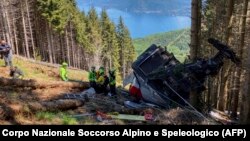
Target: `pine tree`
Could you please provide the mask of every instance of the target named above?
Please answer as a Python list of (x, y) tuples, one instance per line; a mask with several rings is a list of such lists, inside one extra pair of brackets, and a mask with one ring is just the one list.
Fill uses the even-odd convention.
[[(243, 60), (243, 51), (245, 43), (246, 21), (247, 14), (248, 8), (248, 0), (244, 0), (243, 5), (242, 15), (240, 25), (240, 37), (238, 50), (240, 59)], [(241, 79), (242, 72), (242, 68), (238, 67), (236, 70), (235, 87), (234, 96), (233, 94), (233, 99), (232, 110), (231, 117), (236, 119), (237, 118), (237, 114), (238, 108), (240, 91), (241, 83), (242, 77)]]
[(110, 43), (110, 44), (112, 47), (111, 51), (110, 49), (111, 55), (111, 60), (110, 67), (111, 67), (117, 70), (116, 73), (118, 77), (117, 78), (118, 81), (120, 77), (119, 76), (120, 72), (118, 71), (121, 65), (120, 65), (119, 61), (120, 57), (119, 59), (119, 53), (120, 51), (117, 38), (116, 33), (116, 27), (114, 23), (111, 23), (110, 26), (110, 28), (109, 28), (111, 32)]
[(84, 12), (80, 12), (78, 9), (75, 13), (74, 11), (73, 18), (73, 22), (75, 26), (75, 30), (77, 35), (76, 34), (76, 38), (80, 45), (81, 45), (85, 48), (87, 48), (89, 43), (88, 44), (86, 29), (86, 19), (85, 14)]
[(118, 54), (119, 52), (118, 44), (117, 42), (116, 33), (115, 24), (110, 20), (106, 11), (107, 10), (103, 10), (101, 14), (101, 24), (102, 30), (103, 48), (103, 57), (102, 57), (104, 62), (103, 62), (107, 69), (108, 68), (113, 68), (118, 69), (120, 66), (118, 62), (119, 58)]
[(98, 18), (97, 12), (96, 12), (95, 8), (92, 7), (88, 13), (87, 20), (87, 27), (86, 29), (87, 35), (89, 42), (89, 51), (92, 57), (89, 58), (91, 63), (98, 67), (99, 66), (103, 65), (102, 64), (101, 58), (103, 49), (102, 42), (101, 30), (100, 26), (100, 22)]
[[(128, 53), (129, 53), (127, 57), (127, 68), (126, 72), (127, 74), (131, 73), (132, 69), (131, 70), (132, 66), (133, 61), (134, 62), (136, 55), (135, 47), (134, 46), (131, 38), (129, 38), (128, 49)], [(129, 34), (129, 31), (128, 32)]]
[(56, 31), (58, 31), (62, 33), (64, 32), (64, 30), (72, 16), (72, 15), (74, 8), (74, 4), (72, 0), (38, 0), (39, 4), (39, 8), (42, 12), (42, 15), (46, 18)]
[(132, 43), (132, 38), (131, 40), (130, 34), (128, 29), (125, 25), (121, 16), (119, 19), (119, 22), (117, 28), (117, 35), (118, 43), (120, 50), (120, 60), (121, 68), (120, 70), (122, 74), (122, 75), (123, 80), (126, 76), (127, 72), (129, 66), (127, 65), (130, 65), (134, 59), (135, 51), (134, 47)]
[[(241, 106), (240, 113), (240, 120), (241, 124), (250, 124), (250, 32), (245, 32), (246, 36), (245, 41), (246, 39), (243, 55), (245, 59), (243, 65), (244, 63), (244, 71), (242, 71), (243, 73), (243, 79), (244, 77), (242, 84), (241, 90), (243, 94), (242, 95), (241, 101), (239, 102)], [(248, 4), (248, 8), (246, 18), (246, 31), (249, 31), (250, 29), (250, 1)]]
[(104, 66), (107, 72), (108, 68), (110, 68), (111, 64), (110, 62), (112, 61), (111, 58), (111, 50), (112, 48), (111, 43), (110, 39), (111, 41), (111, 34), (112, 34), (110, 30), (110, 26), (111, 22), (105, 9), (103, 9), (101, 13), (101, 17), (100, 22), (101, 26), (102, 42), (103, 49), (102, 52), (102, 59), (100, 60), (104, 61), (101, 63), (105, 65)]

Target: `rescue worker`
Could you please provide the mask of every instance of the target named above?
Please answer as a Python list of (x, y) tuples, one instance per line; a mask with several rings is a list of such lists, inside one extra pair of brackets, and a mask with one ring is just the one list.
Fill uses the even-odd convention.
[(101, 93), (102, 89), (101, 91), (102, 87), (103, 83), (104, 85), (104, 69), (101, 67), (100, 67), (97, 73), (96, 85), (96, 89), (97, 93)]
[(110, 92), (109, 96), (117, 95), (116, 94), (116, 82), (115, 69), (111, 69), (110, 71), (109, 69), (109, 82)]
[(92, 65), (91, 70), (89, 73), (88, 77), (90, 84), (91, 87), (95, 89), (96, 87), (96, 80), (97, 76), (96, 78), (97, 73), (94, 66), (93, 67)]
[(7, 44), (5, 40), (1, 40), (0, 47), (0, 51), (3, 56), (5, 63), (5, 67), (9, 66), (12, 67), (12, 51), (11, 46)]
[(97, 87), (96, 89), (97, 93), (100, 93), (104, 92), (105, 96), (107, 94), (107, 90), (108, 80), (107, 76), (105, 75), (104, 68), (102, 67), (100, 67), (98, 73), (99, 76), (98, 77), (96, 81)]
[(60, 76), (61, 80), (66, 81), (68, 81), (68, 69), (67, 71), (68, 64), (65, 62), (63, 62), (61, 67), (60, 68)]
[(104, 86), (103, 84), (104, 89), (102, 90), (104, 90), (104, 94), (107, 95), (108, 95), (108, 88), (109, 82), (109, 78), (105, 73), (104, 78)]
[(23, 79), (24, 75), (23, 71), (18, 68), (15, 66), (16, 67), (11, 67), (10, 72), (10, 77), (12, 77), (14, 79)]
[(98, 77), (105, 74), (105, 70), (104, 67), (101, 66), (98, 71)]

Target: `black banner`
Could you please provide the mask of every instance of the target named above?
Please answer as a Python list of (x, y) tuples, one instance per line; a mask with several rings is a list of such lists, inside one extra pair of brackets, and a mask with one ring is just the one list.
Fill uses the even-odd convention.
[(208, 139), (212, 138), (221, 139), (234, 139), (247, 140), (250, 132), (249, 127), (244, 125), (244, 126), (237, 125), (231, 126), (216, 126), (218, 125), (210, 126), (203, 126), (199, 125), (197, 126), (176, 126), (172, 125), (166, 126), (168, 125), (146, 125), (140, 126), (134, 125), (130, 126), (126, 125), (124, 126), (118, 125), (120, 126), (111, 125), (113, 126), (89, 125), (68, 126), (56, 125), (46, 125), (40, 126), (36, 125), (32, 126), (26, 125), (14, 125), (10, 126), (0, 126), (0, 138), (11, 138), (24, 139), (28, 137), (33, 137), (31, 138), (40, 137), (100, 137), (119, 137), (135, 139), (143, 137), (163, 137), (167, 139), (175, 139), (182, 138), (189, 139), (187, 138)]

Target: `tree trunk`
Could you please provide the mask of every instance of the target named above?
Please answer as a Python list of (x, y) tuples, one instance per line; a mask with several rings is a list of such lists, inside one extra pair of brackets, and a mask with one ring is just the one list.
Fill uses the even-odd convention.
[(199, 0), (192, 0), (192, 16), (191, 14), (192, 18), (191, 31), (191, 38), (190, 51), (191, 59), (195, 59), (195, 58), (199, 57), (200, 53), (199, 54), (200, 42), (200, 31), (201, 27), (200, 16), (201, 11), (200, 7), (201, 1)]
[[(243, 52), (245, 39), (246, 19), (248, 8), (248, 0), (244, 0), (244, 3), (243, 8), (241, 21), (240, 26), (240, 39), (239, 43), (240, 41), (239, 50), (239, 57), (240, 57), (242, 61), (243, 59)], [(242, 68), (237, 68), (236, 71), (235, 90), (233, 94), (233, 107), (231, 116), (234, 118), (238, 117), (237, 116), (238, 103), (239, 99), (240, 92), (240, 88)]]
[(2, 2), (6, 5), (3, 5), (2, 9), (3, 7), (3, 17), (5, 24), (4, 28), (7, 30), (5, 30), (6, 32), (6, 37), (8, 42), (13, 46), (12, 41), (10, 35), (10, 31), (11, 27), (10, 29), (10, 24), (8, 10), (8, 6), (9, 4), (5, 1), (7, 0), (5, 0)]
[[(18, 41), (17, 32), (17, 28), (15, 24), (14, 26), (14, 22), (12, 22), (13, 26), (13, 31), (15, 43), (14, 46), (15, 50), (14, 50), (16, 55), (19, 55), (19, 48)], [(13, 18), (13, 20), (14, 20), (14, 19)]]
[(229, 43), (229, 39), (231, 34), (232, 26), (233, 13), (234, 5), (235, 1), (233, 0), (228, 0), (228, 5), (226, 17), (226, 27), (225, 40), (227, 45)]
[[(221, 80), (221, 84), (220, 86), (218, 107), (219, 110), (224, 111), (226, 107), (225, 105), (227, 97), (227, 89), (229, 73), (231, 65), (231, 63), (226, 61), (221, 71), (221, 76), (220, 74)], [(226, 18), (225, 26), (226, 25), (225, 39), (226, 44), (229, 44), (229, 40), (231, 35), (232, 27), (233, 12), (234, 6), (234, 0), (229, 0), (228, 3)]]
[[(200, 49), (200, 39), (201, 21), (201, 0), (192, 0), (192, 11), (191, 15), (192, 19), (191, 30), (191, 36), (190, 53), (191, 59), (194, 60), (198, 57), (200, 56), (199, 47)], [(199, 99), (198, 95), (196, 91), (192, 91), (190, 94), (190, 101), (193, 106), (197, 108), (198, 108), (198, 99)]]
[(32, 48), (32, 52), (31, 52), (33, 59), (35, 55), (34, 56), (35, 51), (35, 47), (33, 33), (31, 21), (30, 11), (29, 6), (28, 0), (25, 0), (26, 10), (28, 23), (30, 38)]
[[(72, 99), (60, 99), (58, 100), (49, 101), (37, 102), (30, 102), (22, 104), (15, 104), (15, 106), (9, 105), (9, 107), (8, 108), (5, 104), (1, 104), (0, 102), (0, 119), (8, 119), (5, 117), (10, 117), (14, 118), (15, 115), (22, 113), (26, 113), (28, 107), (29, 111), (28, 112), (44, 112), (42, 111), (51, 112), (55, 112), (62, 111), (71, 110), (75, 109), (84, 105), (85, 101), (86, 100)], [(1, 108), (2, 107), (4, 108)]]
[(73, 109), (75, 109), (81, 106), (83, 106), (84, 102), (83, 100), (66, 100), (60, 99), (62, 100), (57, 100), (46, 102), (36, 102), (28, 103), (29, 110), (30, 108), (32, 112), (50, 111), (52, 112), (59, 111), (63, 111)]
[(220, 74), (221, 74), (220, 84), (218, 94), (218, 106), (217, 106), (220, 111), (224, 111), (225, 110), (225, 106), (226, 98), (225, 100), (226, 94), (225, 94), (227, 90), (228, 81), (229, 73), (232, 69), (229, 69), (232, 67), (225, 67), (228, 65), (225, 65), (223, 69), (222, 69)]
[(125, 53), (125, 49), (123, 46), (122, 57), (122, 75), (123, 81), (125, 79), (126, 75), (126, 66)]
[(50, 63), (54, 62), (53, 61), (52, 54), (52, 49), (51, 36), (51, 30), (49, 25), (47, 23), (47, 32), (46, 30), (47, 34), (47, 41), (48, 55), (49, 59), (48, 57)]
[(71, 51), (72, 49), (71, 53), (71, 57), (72, 67), (76, 67), (76, 60), (77, 62), (76, 56), (77, 52), (74, 45), (73, 34), (73, 29), (72, 24), (73, 23), (69, 22), (70, 32), (70, 41)]
[(34, 89), (52, 88), (58, 87), (71, 88), (77, 88), (82, 89), (90, 87), (88, 86), (90, 85), (86, 82), (79, 83), (77, 82), (51, 82), (49, 83), (44, 81), (28, 80), (14, 79), (0, 78), (0, 82), (1, 86), (5, 86), (22, 87), (28, 87)]
[(25, 14), (23, 8), (24, 10), (24, 6), (22, 3), (21, 6), (22, 4), (21, 9), (22, 22), (23, 30), (24, 43), (25, 49), (25, 56), (28, 58), (30, 58), (29, 44), (28, 41), (27, 32), (26, 25), (27, 27), (25, 20)]
[(232, 95), (233, 91), (234, 88), (233, 87), (235, 77), (234, 76), (234, 71), (236, 70), (233, 70), (230, 75), (229, 83), (229, 87), (227, 88), (230, 88), (228, 94), (227, 94), (226, 109), (228, 112), (228, 114), (230, 114), (232, 110), (232, 97), (233, 93)]
[(68, 37), (68, 32), (66, 28), (65, 33), (65, 37), (66, 45), (67, 59), (69, 66), (71, 65), (70, 58), (70, 52), (69, 45), (70, 47)]

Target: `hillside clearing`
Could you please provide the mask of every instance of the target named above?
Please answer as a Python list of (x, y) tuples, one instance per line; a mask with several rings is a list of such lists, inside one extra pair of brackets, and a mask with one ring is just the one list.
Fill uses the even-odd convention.
[[(76, 125), (80, 124), (89, 125), (105, 125), (109, 124), (113, 125), (134, 124), (210, 124), (210, 122), (196, 116), (194, 113), (178, 109), (166, 110), (154, 109), (128, 109), (124, 107), (123, 102), (132, 99), (127, 95), (122, 94), (118, 89), (119, 93), (116, 97), (110, 97), (99, 94), (87, 101), (85, 99), (73, 100), (75, 99), (70, 100), (64, 99), (64, 94), (76, 94), (82, 92), (86, 87), (79, 88), (69, 87), (59, 87), (61, 85), (66, 85), (68, 82), (62, 82), (59, 80), (57, 72), (58, 68), (46, 66), (21, 60), (23, 59), (18, 59), (14, 59), (14, 64), (22, 69), (25, 73), (25, 80), (34, 79), (38, 83), (45, 82), (49, 85), (58, 83), (58, 87), (47, 88), (40, 88), (18, 87), (2, 85), (0, 87), (0, 124), (18, 124), (25, 125), (36, 124), (40, 125), (43, 124), (47, 125), (51, 124), (68, 125)], [(149, 110), (153, 113), (156, 121), (136, 121), (105, 118), (105, 117), (115, 113), (122, 114), (129, 114), (137, 116), (142, 116)], [(72, 83), (79, 83), (80, 80), (87, 80), (87, 75), (85, 71), (77, 70), (70, 70), (70, 78), (77, 81)], [(0, 67), (1, 75), (5, 77), (6, 81), (9, 77), (8, 75), (9, 67)], [(105, 115), (101, 121), (97, 118), (99, 112)], [(191, 118), (183, 120), (186, 116), (187, 113)], [(1, 60), (0, 65), (4, 64)]]

